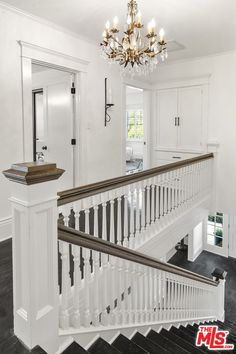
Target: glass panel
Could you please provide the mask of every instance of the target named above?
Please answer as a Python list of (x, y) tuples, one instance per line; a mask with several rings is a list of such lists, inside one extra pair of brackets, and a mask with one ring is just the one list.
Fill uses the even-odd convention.
[(218, 237), (215, 237), (215, 246), (222, 247), (223, 247), (223, 239)]
[(223, 214), (221, 213), (217, 213), (214, 215), (209, 215), (208, 217), (207, 234), (207, 242), (210, 246), (211, 245), (219, 247), (223, 247)]
[(143, 139), (143, 111), (141, 110), (134, 111), (130, 110), (132, 111), (127, 111), (127, 135), (128, 139)]

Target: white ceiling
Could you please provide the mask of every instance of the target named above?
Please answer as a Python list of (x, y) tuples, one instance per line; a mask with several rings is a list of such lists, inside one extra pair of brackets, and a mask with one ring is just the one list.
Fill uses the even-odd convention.
[[(203, 56), (236, 49), (236, 0), (138, 0), (139, 6), (144, 18), (145, 24), (154, 17), (158, 25), (166, 30), (167, 39), (176, 41), (185, 48), (171, 53), (169, 60)], [(39, 0), (5, 0), (5, 2), (18, 8), (35, 15), (41, 17), (91, 40), (99, 44), (100, 39), (106, 20), (111, 19), (117, 14), (122, 24), (125, 19), (127, 0)]]

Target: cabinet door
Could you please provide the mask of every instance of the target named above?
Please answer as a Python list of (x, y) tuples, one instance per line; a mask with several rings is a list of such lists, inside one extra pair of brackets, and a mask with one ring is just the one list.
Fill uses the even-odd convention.
[(192, 150), (197, 151), (201, 151), (202, 149), (203, 121), (202, 123), (203, 115), (203, 98), (202, 89), (199, 85), (194, 87), (182, 88), (178, 90), (178, 115), (179, 119), (178, 134), (178, 148), (190, 151)]
[(177, 145), (177, 129), (176, 125), (178, 95), (178, 91), (175, 89), (171, 89), (169, 90), (164, 90), (158, 91), (157, 98), (157, 116), (156, 137), (157, 147), (161, 149), (163, 148), (172, 149), (176, 149)]

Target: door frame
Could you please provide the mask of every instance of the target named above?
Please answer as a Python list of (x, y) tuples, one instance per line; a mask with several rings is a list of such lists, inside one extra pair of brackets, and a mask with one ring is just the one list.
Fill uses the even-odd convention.
[(48, 67), (54, 69), (68, 72), (74, 74), (76, 91), (74, 102), (74, 120), (75, 136), (77, 143), (75, 146), (74, 155), (74, 173), (73, 184), (74, 186), (79, 185), (81, 179), (80, 170), (81, 157), (85, 154), (84, 147), (82, 152), (80, 146), (80, 123), (84, 118), (86, 114), (85, 99), (86, 77), (87, 75), (89, 62), (88, 61), (46, 48), (22, 41), (18, 41), (21, 49), (21, 61), (22, 83), (22, 131), (23, 155), (24, 161), (33, 161), (33, 130), (32, 107), (32, 64), (36, 64)]
[(33, 89), (32, 92), (32, 103), (33, 121), (33, 160), (36, 161), (36, 133), (37, 135), (36, 128), (37, 125), (36, 120), (36, 95), (39, 94), (43, 94), (44, 91), (43, 88), (38, 88), (40, 89)]
[(151, 99), (152, 93), (151, 86), (142, 82), (137, 81), (133, 80), (124, 79), (122, 86), (122, 107), (123, 125), (122, 138), (123, 136), (122, 143), (122, 170), (123, 174), (126, 174), (126, 143), (127, 139), (126, 135), (127, 131), (126, 122), (126, 87), (129, 86), (143, 90), (144, 106), (143, 108), (144, 112), (144, 143), (146, 140), (146, 148), (144, 148), (144, 169), (150, 168), (150, 153), (151, 149), (150, 134), (151, 106)]

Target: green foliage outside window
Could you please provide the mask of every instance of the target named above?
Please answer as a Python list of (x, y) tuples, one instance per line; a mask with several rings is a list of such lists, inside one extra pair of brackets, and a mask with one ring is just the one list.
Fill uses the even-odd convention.
[(141, 110), (130, 110), (128, 111), (127, 112), (127, 138), (132, 140), (133, 139), (142, 140), (143, 138), (144, 133), (143, 132), (143, 111)]

